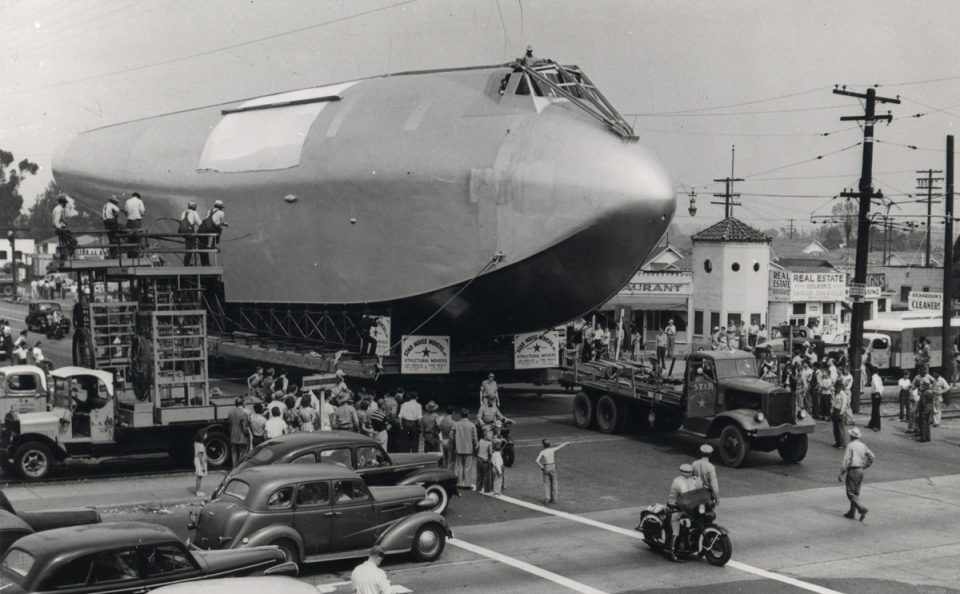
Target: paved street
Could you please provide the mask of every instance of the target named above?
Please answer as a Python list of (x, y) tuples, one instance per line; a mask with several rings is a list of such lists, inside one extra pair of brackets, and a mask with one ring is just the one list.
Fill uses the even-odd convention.
[[(663, 500), (678, 465), (695, 454), (696, 441), (663, 435), (607, 435), (576, 429), (569, 420), (570, 395), (547, 395), (541, 398), (512, 396), (506, 408), (516, 418), (517, 466), (508, 470), (506, 497), (497, 499), (468, 492), (454, 501), (448, 516), (456, 537), (437, 564), (423, 565), (395, 559), (386, 564), (393, 581), (415, 592), (732, 592), (941, 592), (960, 582), (960, 537), (946, 528), (960, 522), (960, 476), (956, 462), (960, 440), (960, 420), (936, 430), (934, 443), (920, 444), (906, 438), (899, 422), (889, 423), (882, 433), (867, 432), (865, 439), (878, 456), (878, 463), (868, 471), (863, 501), (872, 509), (864, 524), (842, 518), (846, 500), (836, 479), (840, 452), (831, 448), (828, 427), (822, 424), (813, 437), (808, 457), (801, 465), (784, 466), (775, 454), (752, 454), (745, 469), (720, 469), (721, 492), (720, 523), (732, 533), (735, 561), (720, 570), (700, 561), (674, 564), (647, 550), (633, 530), (643, 506)], [(186, 516), (197, 500), (191, 495), (192, 475), (178, 471), (126, 480), (115, 478), (66, 479), (39, 485), (10, 484), (4, 489), (16, 507), (32, 509), (77, 505), (102, 506), (106, 519), (144, 518), (171, 526), (186, 538)], [(561, 481), (560, 504), (542, 509), (540, 482), (533, 462), (541, 437), (572, 443), (559, 454)], [(309, 567), (303, 579), (341, 593), (353, 563)]]

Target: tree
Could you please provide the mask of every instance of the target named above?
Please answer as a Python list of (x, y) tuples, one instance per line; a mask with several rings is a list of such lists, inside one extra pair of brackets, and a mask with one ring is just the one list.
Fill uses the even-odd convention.
[(859, 207), (857, 202), (850, 198), (846, 198), (841, 202), (835, 203), (831, 210), (831, 214), (837, 218), (844, 237), (844, 241), (847, 246), (851, 246), (856, 239), (857, 235), (857, 220), (859, 213)]
[(23, 179), (28, 175), (35, 175), (39, 169), (39, 165), (25, 158), (18, 162), (15, 167), (13, 165), (15, 158), (12, 152), (0, 149), (0, 226), (9, 227), (13, 225), (18, 216), (20, 216), (23, 203), (23, 199), (20, 193), (20, 186)]
[(38, 239), (43, 239), (53, 234), (52, 211), (56, 205), (58, 196), (63, 193), (56, 182), (51, 180), (43, 192), (38, 194), (34, 203), (29, 209), (27, 225), (29, 227), (31, 237)]

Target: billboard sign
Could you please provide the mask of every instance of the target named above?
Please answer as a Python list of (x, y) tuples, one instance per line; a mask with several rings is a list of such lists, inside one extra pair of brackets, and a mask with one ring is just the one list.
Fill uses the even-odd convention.
[(409, 375), (420, 374), (450, 374), (450, 337), (434, 335), (403, 335), (401, 342), (401, 374)]
[(563, 342), (557, 330), (552, 329), (546, 331), (514, 335), (514, 369), (523, 369), (553, 368), (559, 366), (559, 356)]
[(908, 309), (912, 311), (929, 311), (942, 312), (942, 308), (943, 296), (941, 292), (932, 292), (910, 291), (908, 295)]

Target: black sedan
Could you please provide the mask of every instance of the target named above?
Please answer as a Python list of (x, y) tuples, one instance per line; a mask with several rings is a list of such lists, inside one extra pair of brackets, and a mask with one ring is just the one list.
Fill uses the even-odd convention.
[(296, 574), (295, 564), (285, 562), (284, 552), (275, 547), (254, 547), (237, 550), (204, 552), (187, 549), (169, 528), (154, 524), (139, 522), (111, 522), (50, 530), (26, 536), (14, 543), (0, 562), (0, 576), (5, 594), (13, 594), (56, 591), (67, 594), (138, 594), (169, 584), (215, 577), (250, 575)]
[(426, 497), (434, 503), (430, 510), (441, 514), (446, 511), (450, 498), (458, 493), (456, 475), (451, 471), (441, 466), (442, 455), (438, 453), (387, 453), (375, 439), (360, 434), (343, 431), (295, 432), (259, 444), (226, 478), (215, 495), (221, 494), (224, 485), (240, 471), (257, 466), (292, 463), (296, 464), (329, 463), (356, 471), (369, 486), (420, 485), (426, 489)]
[(16, 511), (4, 493), (0, 490), (0, 555), (7, 551), (10, 545), (24, 536), (37, 532), (64, 527), (99, 523), (101, 519), (99, 512), (91, 508), (57, 509), (30, 512)]

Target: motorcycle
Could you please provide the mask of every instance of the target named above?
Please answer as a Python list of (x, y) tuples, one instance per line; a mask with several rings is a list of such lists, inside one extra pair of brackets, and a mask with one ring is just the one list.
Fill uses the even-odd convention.
[[(727, 530), (715, 523), (716, 517), (712, 501), (707, 490), (697, 490), (706, 492), (707, 496), (694, 505), (686, 506), (679, 499), (677, 507), (672, 509), (662, 504), (653, 504), (641, 513), (640, 523), (636, 526), (636, 530), (642, 533), (644, 542), (652, 549), (663, 554), (669, 553), (670, 544), (667, 539), (670, 528), (670, 513), (683, 513), (677, 538), (675, 554), (681, 559), (691, 559), (703, 557), (712, 565), (720, 567), (725, 565), (732, 557), (732, 543)], [(689, 492), (693, 495), (697, 492)]]
[(510, 436), (511, 431), (509, 426), (514, 422), (508, 420), (500, 429), (500, 439), (504, 441), (502, 448), (502, 458), (506, 467), (512, 467), (515, 461), (515, 448), (514, 443)]

